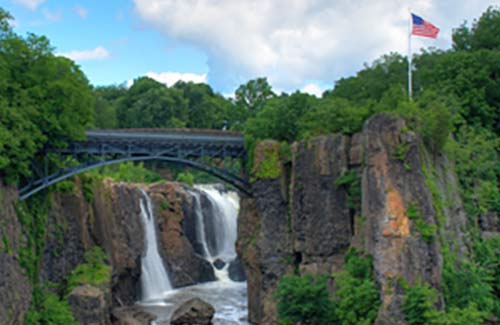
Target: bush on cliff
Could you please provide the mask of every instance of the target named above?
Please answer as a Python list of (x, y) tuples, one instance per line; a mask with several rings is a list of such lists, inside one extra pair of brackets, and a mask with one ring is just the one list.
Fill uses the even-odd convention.
[(372, 263), (371, 258), (362, 255), (352, 249), (346, 256), (345, 270), (334, 275), (335, 282), (338, 289), (331, 298), (326, 285), (326, 276), (299, 275), (286, 276), (281, 279), (276, 294), (278, 301), (278, 313), (281, 321), (285, 324), (341, 324), (346, 325), (353, 324), (372, 324), (376, 318), (380, 304), (379, 295), (372, 274)]
[(372, 259), (368, 256), (363, 256), (352, 248), (348, 253), (345, 259), (345, 270), (334, 275), (335, 281), (338, 288), (335, 295), (338, 305), (336, 312), (338, 318), (342, 324), (372, 324), (376, 318), (380, 304), (379, 294), (372, 274)]
[(451, 307), (447, 312), (438, 310), (436, 306), (438, 298), (438, 292), (427, 284), (417, 284), (409, 288), (406, 288), (406, 295), (403, 302), (402, 311), (404, 312), (406, 321), (410, 324), (449, 325), (476, 324), (482, 324), (487, 314), (479, 309), (475, 303), (469, 303), (465, 308)]
[(111, 267), (107, 263), (107, 256), (100, 247), (96, 246), (85, 253), (85, 263), (78, 265), (72, 272), (68, 279), (68, 287), (67, 291), (68, 295), (76, 286), (84, 284), (91, 284), (100, 287), (109, 284), (111, 277)]
[(327, 277), (315, 277), (311, 275), (300, 276), (294, 275), (289, 275), (282, 278), (277, 289), (275, 296), (278, 300), (277, 306), (281, 324), (335, 324), (335, 307), (334, 303), (331, 299), (326, 284)]

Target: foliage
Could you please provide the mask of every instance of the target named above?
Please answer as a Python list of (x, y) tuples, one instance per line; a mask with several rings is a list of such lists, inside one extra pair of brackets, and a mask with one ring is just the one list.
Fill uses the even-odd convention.
[(163, 84), (148, 77), (142, 77), (135, 80), (133, 84), (123, 97), (119, 100), (117, 108), (117, 119), (119, 128), (174, 128), (185, 127), (188, 115), (187, 100), (183, 98), (181, 90), (173, 88), (168, 88)]
[(356, 170), (348, 170), (336, 179), (335, 184), (337, 187), (343, 186), (346, 188), (348, 195), (348, 205), (349, 209), (357, 211), (361, 211), (361, 200), (362, 192), (361, 183), (361, 179)]
[(131, 161), (126, 162), (114, 165), (110, 165), (91, 171), (90, 174), (99, 177), (108, 177), (112, 179), (117, 182), (126, 182), (145, 183), (149, 183), (160, 182), (162, 179), (160, 175), (144, 167), (144, 163), (140, 162), (136, 164)]
[(317, 100), (313, 96), (297, 92), (290, 95), (284, 94), (280, 96), (269, 99), (263, 106), (263, 108), (256, 113), (255, 117), (250, 118), (247, 122), (244, 129), (246, 135), (251, 136), (256, 139), (274, 139), (280, 141), (292, 142), (298, 138), (300, 132), (299, 127), (302, 116), (313, 107)]
[(467, 214), (472, 217), (476, 217), (489, 211), (496, 211), (500, 213), (500, 194), (496, 180), (500, 175), (500, 164), (498, 152), (500, 145), (500, 138), (491, 132), (483, 129), (464, 126), (456, 133), (457, 138), (457, 142), (451, 143), (447, 151), (456, 160), (456, 169), (458, 176), (462, 196)]
[(189, 172), (182, 172), (178, 174), (176, 180), (180, 182), (184, 183), (192, 187), (195, 181), (195, 178), (193, 174)]
[(239, 86), (235, 92), (236, 106), (242, 107), (248, 116), (255, 116), (264, 106), (268, 100), (276, 96), (273, 91), (266, 78), (257, 78), (249, 81), (245, 84)]
[(127, 90), (124, 86), (107, 86), (103, 87), (99, 87), (95, 88), (93, 92), (95, 101), (94, 108), (94, 127), (98, 129), (112, 129), (118, 127), (117, 114), (117, 108), (119, 99), (123, 97)]
[(337, 98), (327, 97), (316, 103), (311, 109), (307, 111), (299, 122), (300, 133), (300, 138), (306, 138), (323, 134), (334, 133), (352, 134), (361, 130), (362, 125), (364, 121), (369, 115), (369, 111), (368, 106), (357, 106), (346, 100), (341, 98)]
[(380, 304), (379, 294), (372, 273), (372, 261), (370, 257), (363, 256), (352, 248), (347, 255), (345, 261), (345, 270), (335, 275), (335, 281), (338, 288), (336, 295), (337, 304), (336, 315), (342, 324), (372, 324), (376, 318)]
[(64, 146), (67, 140), (83, 140), (85, 127), (91, 122), (93, 99), (91, 89), (86, 78), (77, 65), (67, 58), (55, 56), (47, 38), (29, 34), (25, 38), (15, 34), (8, 24), (9, 14), (0, 8), (0, 176), (11, 182), (17, 181), (20, 177), (30, 175), (30, 160), (39, 149), (46, 145)]
[(30, 282), (34, 285), (38, 283), (39, 267), (41, 258), (45, 244), (46, 224), (51, 203), (42, 193), (38, 193), (27, 200), (16, 205), (16, 212), (19, 222), (22, 226), (25, 238), (21, 245), (19, 253), (19, 263), (21, 267), (25, 269)]
[(281, 324), (332, 324), (336, 323), (333, 312), (335, 309), (334, 303), (330, 299), (326, 284), (326, 277), (314, 277), (311, 275), (300, 276), (292, 275), (286, 275), (280, 281), (275, 296), (278, 300), (277, 308)]
[(108, 265), (108, 260), (107, 256), (100, 247), (96, 246), (85, 253), (84, 257), (85, 259), (85, 263), (78, 265), (71, 273), (68, 279), (68, 286), (67, 290), (68, 294), (76, 287), (83, 284), (90, 284), (98, 287), (111, 281), (111, 266)]
[(418, 208), (414, 203), (410, 202), (407, 209), (407, 215), (410, 220), (412, 220), (415, 226), (422, 237), (427, 243), (432, 243), (435, 238), (437, 231), (437, 227), (435, 224), (431, 224), (425, 221), (424, 218), (418, 209)]
[(457, 51), (471, 51), (483, 49), (498, 50), (500, 49), (500, 10), (490, 6), (480, 17), (479, 21), (475, 20), (470, 29), (465, 23), (458, 28), (453, 30), (453, 49)]
[(478, 309), (476, 303), (469, 303), (465, 308), (460, 308), (453, 306), (448, 308), (448, 312), (441, 311), (436, 308), (438, 297), (437, 291), (426, 283), (425, 285), (418, 284), (406, 289), (406, 295), (404, 299), (402, 309), (409, 324), (427, 324), (438, 325), (445, 324), (449, 325), (472, 324), (482, 324), (487, 314)]
[(61, 299), (55, 294), (49, 291), (45, 288), (35, 288), (35, 301), (33, 301), (27, 314), (25, 322), (26, 325), (37, 324), (50, 324), (57, 325), (61, 324), (75, 325), (79, 323), (75, 321), (69, 305), (66, 299)]
[(427, 283), (423, 285), (415, 285), (407, 290), (403, 303), (402, 310), (405, 314), (405, 318), (409, 324), (430, 324), (432, 320), (437, 318), (438, 316), (437, 310), (435, 306), (438, 298), (437, 291), (429, 286)]
[(271, 147), (265, 146), (262, 150), (260, 157), (255, 161), (253, 166), (252, 173), (255, 178), (264, 179), (275, 179), (279, 177), (282, 172), (281, 161), (279, 155), (279, 148), (275, 147)]

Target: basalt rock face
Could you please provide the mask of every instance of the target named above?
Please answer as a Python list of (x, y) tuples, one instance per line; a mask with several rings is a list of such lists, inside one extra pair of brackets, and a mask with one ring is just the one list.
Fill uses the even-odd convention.
[(431, 194), (426, 185), (419, 148), (419, 140), (415, 133), (402, 131), (405, 126), (402, 120), (380, 115), (369, 119), (364, 127), (365, 161), (362, 184), (362, 215), (366, 218), (361, 232), (365, 250), (373, 256), (374, 273), (380, 289), (382, 304), (377, 321), (380, 324), (390, 324), (403, 323), (404, 317), (401, 308), (405, 292), (398, 285), (400, 278), (413, 285), (421, 281), (430, 283), (435, 288), (440, 289), (442, 260), (438, 239), (424, 239), (420, 233), (415, 220), (411, 220), (407, 209), (411, 206), (427, 225), (436, 225), (436, 215)]
[(27, 312), (31, 301), (32, 289), (28, 278), (24, 275), (24, 271), (20, 266), (18, 260), (14, 257), (4, 252), (0, 252), (0, 324), (23, 324)]
[(293, 252), (298, 264), (301, 273), (311, 272), (315, 274), (328, 273), (338, 270), (338, 259), (342, 260), (342, 253), (346, 251), (349, 246), (353, 232), (353, 227), (350, 213), (347, 203), (347, 193), (345, 187), (337, 185), (337, 180), (348, 170), (348, 138), (340, 135), (318, 137), (307, 141), (296, 143), (293, 147), (292, 173), (290, 189), (291, 193), (291, 218), (293, 245)]
[[(373, 256), (373, 271), (382, 302), (376, 324), (404, 324), (404, 317), (401, 307), (405, 293), (401, 283), (413, 285), (420, 281), (427, 282), (439, 291), (439, 303), (442, 307), (441, 282), (442, 257), (440, 242), (445, 242), (457, 255), (466, 254), (467, 244), (463, 234), (466, 218), (457, 188), (457, 181), (451, 165), (444, 156), (433, 156), (426, 153), (417, 134), (408, 131), (403, 120), (386, 115), (377, 115), (366, 121), (363, 131), (350, 137), (339, 135), (324, 136), (293, 144), (291, 162), (275, 166), (279, 176), (272, 178), (257, 177), (254, 183), (252, 198), (242, 198), (238, 226), (238, 253), (242, 260), (248, 285), (249, 320), (259, 324), (277, 324), (276, 303), (273, 295), (280, 278), (287, 274), (330, 274), (343, 270), (345, 253), (352, 247)], [(270, 147), (278, 148), (278, 143), (266, 142), (256, 147), (254, 166), (259, 166), (273, 151)], [(441, 212), (435, 209), (436, 192), (445, 203)], [(432, 193), (428, 172), (432, 167), (433, 173)], [(352, 183), (357, 187), (359, 194), (353, 192)], [(331, 282), (330, 289), (335, 292), (335, 284)], [(346, 184), (348, 177), (355, 182)]]
[(203, 259), (201, 255), (197, 254), (191, 242), (186, 234), (190, 234), (194, 233), (193, 227), (195, 218), (195, 210), (193, 198), (184, 188), (180, 183), (173, 182), (155, 185), (149, 189), (149, 193), (155, 203), (154, 208), (156, 212), (158, 228), (158, 239), (160, 246), (160, 254), (163, 258), (168, 271), (170, 280), (173, 287), (180, 287), (215, 280), (214, 272), (209, 262)]
[(0, 182), (0, 324), (23, 324), (31, 301), (32, 293), (32, 287), (24, 269), (22, 269), (19, 263), (19, 256), (20, 246), (26, 239), (23, 234), (21, 224), (19, 223), (15, 209), (15, 205), (17, 201), (17, 192), (15, 188), (6, 186)]
[(110, 305), (118, 306), (134, 304), (139, 298), (138, 284), (140, 273), (140, 257), (143, 251), (144, 244), (143, 225), (139, 217), (140, 209), (139, 204), (142, 194), (137, 186), (124, 183), (115, 183), (109, 180), (93, 182), (91, 196), (85, 196), (80, 179), (76, 178), (73, 190), (69, 193), (62, 193), (56, 192), (51, 194), (51, 208), (48, 215), (46, 241), (41, 262), (40, 273), (42, 282), (49, 281), (59, 283), (69, 276), (72, 270), (80, 264), (85, 262), (84, 253), (95, 245), (100, 246), (106, 253), (112, 268), (111, 283), (107, 284), (111, 291), (112, 301)]

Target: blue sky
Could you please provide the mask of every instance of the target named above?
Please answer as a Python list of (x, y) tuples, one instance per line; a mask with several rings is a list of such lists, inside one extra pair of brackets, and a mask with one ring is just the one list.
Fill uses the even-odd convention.
[(298, 89), (318, 94), (326, 88), (331, 88), (337, 79), (351, 75), (381, 55), (392, 51), (406, 54), (408, 8), (442, 29), (438, 39), (412, 38), (413, 51), (417, 52), (419, 48), (431, 46), (447, 49), (451, 46), (451, 30), (465, 20), (471, 21), (476, 18), (490, 5), (498, 5), (497, 1), (471, 0), (360, 0), (356, 1), (332, 0), (70, 0), (0, 0), (0, 5), (14, 16), (13, 26), (20, 35), (30, 32), (48, 37), (58, 53), (76, 60), (93, 85), (122, 84), (145, 74), (170, 85), (179, 79), (207, 82), (217, 91), (230, 95), (239, 84), (260, 76), (267, 76), (275, 90), (288, 92)]

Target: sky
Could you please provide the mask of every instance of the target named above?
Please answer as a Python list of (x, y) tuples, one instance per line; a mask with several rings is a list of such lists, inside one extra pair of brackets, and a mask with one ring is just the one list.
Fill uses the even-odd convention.
[(0, 0), (0, 6), (15, 16), (11, 23), (17, 33), (23, 35), (29, 32), (49, 37), (56, 54), (71, 58), (80, 66), (93, 85), (131, 84), (135, 78), (146, 75), (171, 86), (179, 80), (209, 83), (217, 92), (230, 96), (239, 85), (258, 77), (266, 77), (276, 92), (291, 92), (298, 90), (319, 95), (326, 89), (331, 89), (336, 81), (343, 77), (349, 77), (382, 55), (391, 52), (408, 53), (408, 35), (409, 9), (441, 29), (437, 39), (412, 37), (412, 52), (417, 53), (423, 48), (434, 47), (444, 49), (451, 48), (451, 30), (465, 21), (472, 22), (491, 5), (499, 5), (498, 1), (477, 0), (233, 0)]

